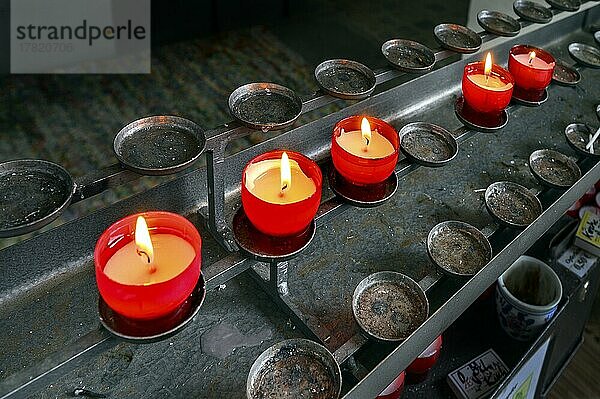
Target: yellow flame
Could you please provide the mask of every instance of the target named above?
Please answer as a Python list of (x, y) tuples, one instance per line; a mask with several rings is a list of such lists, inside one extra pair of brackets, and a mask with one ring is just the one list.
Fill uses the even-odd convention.
[(144, 263), (152, 264), (154, 256), (153, 251), (153, 246), (151, 241), (149, 232), (145, 218), (142, 216), (138, 216), (136, 223), (135, 236), (136, 251)]
[(486, 77), (490, 75), (492, 68), (492, 59), (491, 54), (489, 51), (486, 56), (484, 68), (484, 73)]
[(281, 190), (282, 191), (290, 189), (291, 185), (291, 168), (288, 156), (286, 152), (282, 153), (280, 168)]
[(370, 141), (371, 141), (371, 128), (368, 119), (363, 117), (361, 123), (361, 130), (363, 139), (366, 141), (366, 146), (368, 146)]
[(531, 51), (529, 54), (529, 64), (531, 64), (535, 58), (536, 56), (536, 55), (535, 51)]

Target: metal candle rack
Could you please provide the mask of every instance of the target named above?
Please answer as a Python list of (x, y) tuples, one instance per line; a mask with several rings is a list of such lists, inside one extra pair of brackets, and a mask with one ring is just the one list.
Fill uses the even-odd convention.
[[(217, 242), (232, 254), (211, 265), (210, 269), (205, 271), (208, 290), (247, 270), (265, 291), (292, 319), (304, 334), (320, 342), (332, 351), (338, 364), (346, 363), (356, 375), (364, 376), (364, 371), (352, 356), (369, 340), (363, 334), (357, 334), (337, 348), (329, 346), (330, 332), (295, 306), (291, 300), (288, 285), (288, 262), (296, 253), (285, 256), (265, 256), (255, 253), (251, 256), (256, 262), (240, 255), (238, 244), (226, 216), (226, 185), (225, 178), (227, 167), (225, 152), (228, 143), (248, 135), (254, 131), (236, 121), (225, 126), (205, 132), (194, 126), (185, 126), (196, 137), (199, 150), (183, 167), (189, 166), (202, 152), (206, 152), (207, 168), (207, 207), (202, 211), (207, 227)], [(33, 392), (53, 377), (74, 367), (87, 355), (104, 350), (119, 342), (101, 329), (92, 332), (82, 338), (74, 345), (47, 359), (49, 363), (57, 366), (47, 369), (39, 366), (27, 371), (27, 376), (36, 378), (26, 378), (25, 374), (10, 385), (1, 384), (3, 397)], [(109, 167), (76, 181), (72, 202), (76, 202), (97, 194), (109, 188), (137, 179), (140, 174), (161, 174), (177, 172), (180, 168), (158, 168), (154, 171), (132, 166), (123, 155), (121, 145), (129, 126), (115, 138), (115, 151), (121, 163)], [(332, 197), (321, 204), (316, 220), (316, 225), (320, 225), (347, 209), (348, 205), (338, 197)], [(300, 113), (307, 113), (338, 100), (328, 95), (316, 94), (302, 101)], [(390, 69), (375, 72), (376, 85), (380, 85), (402, 75), (398, 70)], [(419, 167), (405, 158), (397, 164), (395, 178), (400, 178)], [(442, 278), (442, 272), (426, 276), (417, 283), (426, 292)], [(459, 144), (476, 133), (463, 126), (451, 133)], [(436, 62), (449, 58), (455, 52), (442, 50), (434, 54)], [(388, 370), (384, 375), (367, 377), (373, 385), (379, 384), (388, 377)], [(485, 235), (490, 238), (501, 227), (492, 225), (483, 230)], [(497, 36), (484, 32), (478, 36), (484, 43)], [(423, 335), (420, 347), (425, 347), (431, 340), (427, 333)], [(441, 326), (440, 316), (436, 314), (434, 324)], [(579, 45), (576, 55), (586, 54)], [(555, 208), (563, 205), (560, 200), (550, 207)], [(592, 181), (593, 176), (586, 175), (583, 179)], [(523, 28), (532, 24), (521, 21)], [(500, 268), (500, 258), (496, 263), (496, 269)], [(483, 286), (479, 278), (474, 284)], [(563, 202), (576, 194), (570, 194)], [(360, 389), (353, 395), (360, 395)], [(528, 235), (536, 234), (535, 230)]]

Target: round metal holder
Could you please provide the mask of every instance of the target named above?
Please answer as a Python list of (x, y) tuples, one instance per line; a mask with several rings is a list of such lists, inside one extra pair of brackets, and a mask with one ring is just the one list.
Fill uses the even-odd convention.
[(492, 258), (492, 247), (485, 235), (479, 230), (471, 225), (460, 221), (445, 221), (437, 225), (429, 232), (427, 240), (427, 246), (428, 254), (432, 262), (444, 273), (453, 276), (459, 276), (464, 277), (473, 276), (486, 265)]
[(427, 297), (422, 288), (411, 278), (401, 273), (390, 271), (384, 271), (369, 275), (359, 283), (353, 294), (352, 307), (354, 318), (364, 332), (370, 337), (378, 341), (389, 342), (398, 342), (404, 340), (427, 319), (429, 312), (429, 305)]
[(567, 86), (574, 86), (578, 84), (581, 79), (581, 75), (576, 69), (569, 66), (562, 62), (557, 61), (554, 69), (552, 78), (554, 82), (560, 85)]
[(569, 54), (574, 60), (582, 65), (592, 68), (600, 68), (600, 51), (595, 47), (586, 44), (578, 43), (571, 43), (568, 47)]
[(338, 173), (332, 165), (329, 171), (329, 179), (330, 187), (335, 194), (351, 205), (362, 208), (369, 208), (379, 206), (391, 198), (398, 188), (398, 180), (396, 174), (392, 173), (388, 179), (381, 183), (364, 186), (356, 185), (351, 183)]
[(458, 154), (458, 145), (452, 134), (445, 129), (437, 125), (423, 122), (415, 122), (407, 125), (402, 128), (399, 133), (400, 141), (400, 148), (404, 155), (413, 162), (424, 166), (433, 167), (440, 167), (451, 161)]
[(580, 0), (546, 0), (546, 4), (547, 3), (554, 8), (558, 10), (565, 11), (573, 12), (579, 10), (581, 4)]
[(231, 93), (228, 103), (231, 114), (243, 124), (251, 128), (265, 131), (272, 130), (282, 129), (292, 125), (301, 113), (302, 107), (302, 101), (291, 89), (274, 83), (251, 83), (240, 87)]
[(234, 238), (239, 247), (254, 259), (265, 262), (282, 262), (293, 258), (301, 253), (312, 241), (315, 235), (316, 229), (316, 224), (314, 219), (306, 231), (297, 236), (285, 237), (276, 237), (267, 235), (254, 228), (241, 206), (233, 217), (233, 230)]
[(143, 175), (167, 175), (183, 170), (192, 165), (198, 159), (205, 147), (206, 141), (203, 130), (192, 121), (177, 116), (151, 116), (134, 121), (120, 130), (114, 138), (113, 147), (115, 154), (120, 163), (130, 170)]
[(182, 305), (170, 314), (156, 319), (134, 319), (123, 316), (111, 309), (100, 295), (98, 305), (100, 322), (110, 333), (126, 341), (140, 344), (151, 343), (163, 340), (174, 335), (183, 329), (194, 319), (203, 303), (206, 292), (205, 279), (201, 272), (198, 282), (194, 290)]
[(543, 211), (542, 205), (537, 197), (529, 190), (525, 187), (513, 182), (504, 181), (492, 183), (486, 190), (485, 195), (485, 202), (487, 210), (497, 221), (506, 226), (516, 228), (525, 228), (539, 216)]
[(569, 145), (579, 154), (589, 157), (600, 157), (600, 139), (595, 142), (593, 146), (593, 152), (585, 148), (594, 133), (586, 124), (578, 123), (571, 123), (565, 129), (565, 137)]
[(434, 34), (435, 38), (440, 44), (444, 48), (461, 53), (473, 53), (479, 50), (482, 44), (482, 39), (476, 32), (464, 26), (456, 24), (439, 24), (434, 29)]
[(539, 106), (548, 100), (548, 95), (547, 88), (539, 92), (528, 92), (523, 90), (519, 90), (515, 85), (513, 92), (512, 100), (516, 103), (526, 106), (534, 107)]
[(457, 117), (463, 124), (472, 129), (483, 132), (494, 132), (503, 128), (508, 124), (508, 114), (506, 110), (504, 110), (498, 115), (490, 115), (479, 113), (468, 106), (464, 100), (464, 97), (460, 96), (455, 103), (455, 113)]
[(516, 36), (520, 32), (521, 26), (517, 20), (507, 14), (496, 11), (483, 10), (478, 13), (477, 18), (479, 25), (488, 32), (496, 35), (509, 37)]
[(392, 39), (384, 43), (381, 50), (388, 62), (401, 71), (412, 73), (424, 73), (432, 70), (436, 61), (434, 52), (426, 46), (414, 41), (402, 39)]
[(64, 168), (54, 163), (42, 160), (33, 160), (25, 159), (0, 163), (0, 238), (22, 235), (36, 230), (54, 221), (69, 205), (75, 191), (75, 185), (71, 176)]
[(275, 344), (266, 350), (254, 361), (247, 378), (246, 395), (248, 399), (278, 398), (283, 399), (307, 398), (330, 399), (337, 399), (341, 393), (342, 385), (341, 371), (332, 354), (324, 347), (312, 341), (305, 339), (288, 339)]
[(355, 100), (363, 99), (371, 95), (375, 88), (376, 82), (376, 78), (374, 73), (371, 69), (364, 65), (355, 61), (340, 59), (335, 59), (326, 61), (318, 65), (315, 70), (315, 77), (317, 82), (321, 89), (332, 96), (344, 99)]
[(526, 0), (516, 0), (513, 4), (513, 9), (516, 14), (523, 19), (531, 22), (544, 24), (549, 22), (553, 19), (553, 14), (551, 10), (538, 3), (532, 1)]
[(533, 152), (529, 158), (529, 166), (534, 176), (543, 184), (550, 187), (560, 189), (567, 189), (577, 182), (581, 176), (581, 170), (575, 161), (567, 156), (557, 151), (549, 149), (541, 149)]

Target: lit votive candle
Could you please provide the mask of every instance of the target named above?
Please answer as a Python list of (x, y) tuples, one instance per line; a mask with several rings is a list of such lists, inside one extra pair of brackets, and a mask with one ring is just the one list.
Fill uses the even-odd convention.
[(148, 212), (129, 216), (113, 224), (102, 234), (97, 243), (94, 255), (97, 284), (101, 296), (111, 309), (127, 317), (139, 319), (154, 319), (168, 314), (176, 310), (191, 294), (198, 281), (201, 264), (201, 237), (192, 224), (181, 216), (167, 212)]
[(491, 53), (487, 53), (485, 62), (476, 62), (467, 64), (464, 69), (462, 84), (462, 89), (465, 101), (470, 108), (480, 113), (496, 115), (503, 111), (509, 103), (513, 94), (514, 79), (508, 71), (501, 67), (492, 63)]
[(392, 126), (380, 119), (369, 117), (353, 116), (340, 121), (335, 125), (332, 139), (331, 154), (334, 167), (341, 176), (352, 184), (361, 185), (367, 185), (380, 183), (384, 181), (392, 174), (397, 163), (399, 141), (398, 134)]
[(551, 54), (541, 49), (532, 46), (524, 45), (517, 45), (512, 47), (509, 53), (508, 67), (515, 80), (515, 95), (524, 98), (538, 97), (542, 95), (545, 88), (550, 84), (555, 66), (555, 59)]
[(320, 204), (322, 181), (322, 175), (319, 167), (316, 163), (300, 153), (288, 151), (271, 151), (255, 158), (247, 164), (243, 172), (241, 192), (243, 209), (251, 223), (261, 232), (271, 236), (282, 237), (298, 235), (305, 231), (314, 218)]

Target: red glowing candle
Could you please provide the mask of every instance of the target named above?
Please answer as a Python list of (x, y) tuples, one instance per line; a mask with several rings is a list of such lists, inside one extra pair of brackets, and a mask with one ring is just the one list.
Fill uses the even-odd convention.
[(319, 166), (309, 158), (297, 152), (283, 151), (278, 150), (265, 153), (251, 160), (246, 166), (242, 174), (241, 196), (243, 209), (251, 223), (261, 232), (270, 236), (283, 237), (298, 235), (306, 230), (314, 218), (320, 204), (322, 183), (322, 175)]
[(485, 62), (478, 62), (470, 63), (465, 66), (462, 81), (462, 89), (465, 101), (469, 107), (478, 112), (488, 114), (498, 114), (507, 107), (510, 101), (512, 96), (514, 81), (510, 73), (503, 68), (492, 63), (491, 54), (488, 52)]
[(524, 95), (527, 97), (538, 95), (550, 84), (552, 77), (555, 64), (555, 60), (553, 56), (544, 50), (534, 47), (526, 45), (516, 45), (511, 48), (509, 55), (508, 67), (515, 80), (515, 95), (519, 95), (524, 91)]
[(100, 295), (110, 308), (126, 317), (138, 319), (154, 319), (168, 314), (177, 309), (192, 293), (199, 279), (201, 264), (201, 237), (193, 224), (180, 215), (167, 212), (153, 211), (128, 216), (118, 221), (106, 229), (97, 242), (94, 253), (96, 279)]
[(338, 122), (334, 127), (332, 140), (331, 151), (332, 160), (335, 168), (340, 175), (351, 183), (358, 185), (367, 185), (380, 183), (386, 180), (393, 172), (398, 160), (399, 137), (397, 132), (392, 126), (380, 119), (370, 117), (352, 116)]
[(422, 375), (427, 373), (435, 364), (439, 358), (442, 344), (442, 336), (440, 335), (429, 345), (409, 366), (406, 370), (406, 372), (412, 375)]
[(398, 399), (401, 395), (404, 387), (405, 373), (403, 370), (398, 377), (375, 399)]

